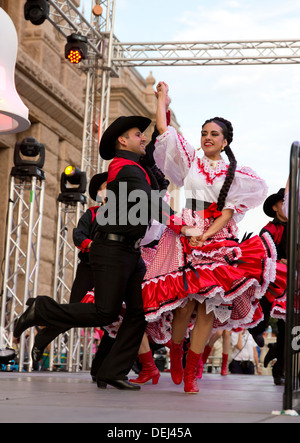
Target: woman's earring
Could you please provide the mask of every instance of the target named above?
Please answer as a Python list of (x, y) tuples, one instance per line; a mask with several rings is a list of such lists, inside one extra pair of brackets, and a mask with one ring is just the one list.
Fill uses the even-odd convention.
[(198, 148), (197, 147), (197, 151), (200, 151), (202, 149), (201, 146)]

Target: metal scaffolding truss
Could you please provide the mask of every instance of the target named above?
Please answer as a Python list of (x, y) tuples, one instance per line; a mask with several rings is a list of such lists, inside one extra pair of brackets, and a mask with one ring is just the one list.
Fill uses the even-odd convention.
[(142, 66), (204, 66), (237, 65), (274, 64), (291, 64), (300, 63), (300, 40), (289, 40), (281, 41), (277, 40), (259, 41), (242, 41), (236, 42), (232, 41), (216, 42), (211, 41), (205, 42), (179, 42), (123, 43), (115, 40), (113, 44), (113, 51), (112, 62), (120, 67), (129, 66), (135, 67)]
[[(90, 40), (89, 45), (101, 58), (102, 54), (99, 50), (99, 46), (103, 40), (103, 35), (107, 34), (107, 24), (112, 21), (113, 11), (112, 5), (116, 1), (106, 0), (98, 1), (98, 4), (102, 6), (103, 12), (101, 15), (93, 18), (91, 23), (80, 13), (77, 6), (70, 0), (48, 0), (51, 7), (48, 19), (66, 38), (72, 32), (80, 33), (83, 35), (88, 36)], [(95, 0), (92, 2), (96, 4)]]
[(88, 181), (96, 173), (104, 169), (104, 165), (100, 161), (98, 150), (99, 141), (103, 132), (108, 125), (111, 77), (118, 76), (118, 68), (114, 66), (111, 59), (113, 36), (113, 29), (115, 10), (115, 0), (107, 0), (99, 1), (93, 0), (93, 4), (100, 4), (104, 12), (99, 16), (92, 16), (90, 24), (71, 0), (49, 0), (50, 6), (49, 20), (57, 30), (66, 37), (75, 32), (88, 37), (89, 52), (88, 60), (81, 63), (80, 67), (86, 74), (86, 90), (84, 124), (82, 142), (82, 153), (81, 170), (86, 172)]
[[(1, 325), (0, 348), (13, 347), (13, 334), (14, 324), (18, 317), (27, 309), (26, 302), (30, 297), (36, 297), (38, 284), (43, 210), (45, 182), (35, 176), (29, 177), (15, 176), (11, 175), (9, 204), (8, 209), (7, 228), (2, 301), (0, 327)], [(33, 329), (28, 335), (22, 334), (19, 345), (19, 369), (21, 372), (25, 364), (30, 371), (32, 366), (30, 352), (34, 340)]]
[(90, 48), (98, 57), (103, 57), (99, 49), (102, 40), (102, 36), (86, 19), (78, 10), (76, 6), (69, 0), (62, 1), (58, 0), (48, 0), (52, 8), (50, 8), (50, 13), (48, 19), (56, 29), (66, 37), (73, 33), (80, 33), (80, 34), (88, 37), (88, 44)]
[(121, 42), (112, 34), (115, 10), (115, 0), (109, 0), (101, 1), (93, 0), (93, 4), (98, 4), (102, 6), (104, 12), (101, 16), (93, 18), (90, 24), (70, 0), (48, 0), (51, 6), (49, 20), (66, 37), (72, 32), (79, 32), (87, 36), (91, 51), (95, 51), (93, 56), (106, 59), (111, 58), (110, 63), (104, 64), (102, 68), (111, 72), (116, 75), (120, 67), (129, 66), (133, 67), (144, 66), (193, 66), (263, 64), (295, 64), (300, 63), (300, 39), (280, 40), (276, 39), (249, 41), (230, 41), (162, 42)]

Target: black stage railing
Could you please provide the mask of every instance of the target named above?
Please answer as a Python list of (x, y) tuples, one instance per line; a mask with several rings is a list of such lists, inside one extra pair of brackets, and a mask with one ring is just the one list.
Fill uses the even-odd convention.
[(300, 185), (300, 161), (299, 157), (300, 151), (300, 146), (299, 142), (294, 142), (291, 148), (290, 159), (289, 192), (288, 251), (287, 282), (286, 330), (285, 331), (285, 389), (283, 399), (283, 410), (291, 409), (300, 410), (300, 308), (300, 229), (299, 199)]

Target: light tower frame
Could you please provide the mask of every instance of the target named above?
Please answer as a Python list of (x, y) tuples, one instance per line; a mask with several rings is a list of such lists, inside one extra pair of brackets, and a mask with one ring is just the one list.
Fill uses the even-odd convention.
[[(43, 171), (38, 175), (28, 175), (14, 172), (14, 167), (11, 173), (7, 225), (4, 274), (0, 325), (1, 327), (0, 348), (7, 347), (11, 348), (15, 346), (13, 335), (14, 323), (27, 308), (26, 303), (28, 298), (37, 296), (39, 271), (43, 210), (45, 185), (45, 179)], [(26, 364), (29, 371), (33, 368), (30, 353), (34, 339), (34, 330), (31, 329), (29, 335), (22, 334), (19, 345), (19, 371), (21, 372)], [(24, 280), (22, 289), (18, 286), (21, 276)]]

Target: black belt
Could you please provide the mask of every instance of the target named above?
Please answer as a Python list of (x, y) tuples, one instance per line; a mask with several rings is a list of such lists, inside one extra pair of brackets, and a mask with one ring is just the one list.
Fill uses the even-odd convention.
[(209, 208), (209, 206), (213, 203), (190, 198), (188, 199), (186, 199), (186, 201), (185, 208), (190, 209), (194, 211), (199, 211), (204, 210)]
[(97, 231), (94, 237), (94, 239), (110, 240), (118, 242), (124, 243), (136, 249), (138, 249), (140, 245), (142, 238), (137, 240), (131, 239), (123, 235), (118, 234), (108, 233), (100, 231)]

